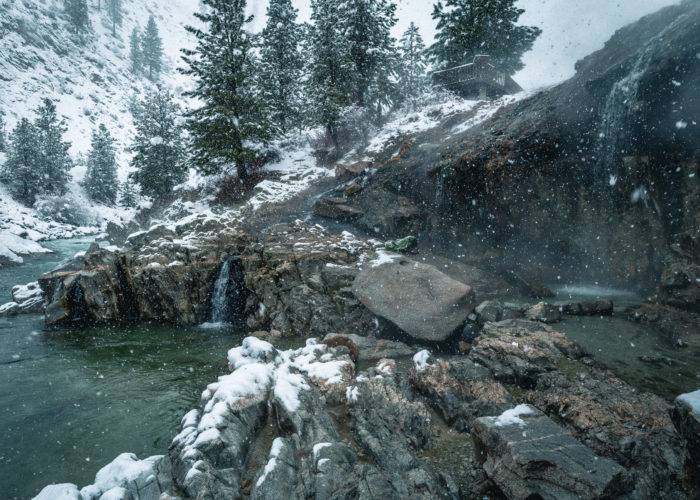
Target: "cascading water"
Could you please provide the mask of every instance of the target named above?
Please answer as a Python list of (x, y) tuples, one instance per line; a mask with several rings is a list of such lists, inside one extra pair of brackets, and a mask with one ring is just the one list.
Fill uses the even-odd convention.
[(224, 261), (221, 267), (219, 274), (215, 283), (212, 298), (211, 324), (222, 324), (231, 323), (239, 317), (245, 304), (246, 294), (239, 259), (234, 257), (228, 257)]
[(679, 24), (685, 20), (686, 16), (681, 16), (664, 30), (645, 44), (627, 75), (613, 85), (602, 112), (596, 148), (597, 182), (600, 186), (614, 187), (622, 177), (619, 168), (628, 143), (631, 122), (640, 107), (639, 93), (642, 80), (653, 60), (655, 54), (659, 53), (659, 45), (665, 43), (668, 35), (674, 32)]

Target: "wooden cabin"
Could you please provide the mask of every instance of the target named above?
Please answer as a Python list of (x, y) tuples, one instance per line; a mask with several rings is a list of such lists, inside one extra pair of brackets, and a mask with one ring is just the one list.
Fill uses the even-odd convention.
[(477, 55), (471, 63), (431, 73), (431, 78), (434, 85), (444, 87), (465, 98), (474, 99), (496, 98), (504, 95), (517, 93), (523, 90), (517, 82), (509, 75), (499, 70), (492, 64), (488, 55)]

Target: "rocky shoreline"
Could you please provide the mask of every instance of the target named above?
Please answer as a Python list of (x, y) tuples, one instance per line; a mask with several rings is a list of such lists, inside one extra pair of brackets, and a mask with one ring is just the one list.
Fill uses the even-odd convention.
[[(200, 406), (187, 413), (166, 455), (139, 461), (133, 455), (123, 455), (98, 473), (95, 483), (80, 490), (74, 485), (47, 486), (38, 499), (278, 498), (289, 495), (295, 498), (522, 498), (687, 498), (692, 497), (698, 420), (697, 396), (684, 396), (674, 408), (657, 397), (639, 392), (597, 365), (564, 336), (546, 325), (522, 319), (486, 324), (484, 333), (467, 356), (435, 356), (423, 349), (410, 358), (382, 359), (365, 370), (358, 370), (350, 348), (308, 340), (304, 348), (281, 351), (252, 336), (227, 354), (232, 372), (205, 388)], [(672, 425), (671, 410), (680, 427)]]
[[(431, 266), (384, 249), (384, 244), (300, 222), (274, 226), (254, 238), (227, 222), (201, 217), (183, 229), (158, 226), (129, 238), (122, 251), (94, 247), (61, 270), (42, 276), (40, 283), (47, 301), (46, 318), (51, 326), (152, 321), (185, 324), (207, 321), (211, 315), (213, 288), (227, 258), (241, 270), (229, 277), (244, 294), (236, 294), (237, 315), (255, 335), (229, 352), (230, 373), (204, 390), (201, 406), (186, 415), (167, 455), (140, 460), (124, 454), (97, 475), (96, 483), (81, 490), (72, 485), (49, 486), (38, 498), (104, 499), (211, 498), (277, 498), (291, 493), (295, 498), (525, 498), (535, 494), (542, 498), (691, 498), (698, 475), (695, 468), (697, 408), (680, 402), (674, 407), (656, 396), (639, 392), (593, 360), (581, 348), (552, 326), (562, 315), (613, 314), (612, 302), (604, 301), (553, 306), (545, 302), (523, 307), (496, 300), (477, 303), (481, 287), (470, 288)], [(255, 337), (308, 339), (305, 347), (282, 351)], [(421, 292), (432, 298), (421, 303)]]

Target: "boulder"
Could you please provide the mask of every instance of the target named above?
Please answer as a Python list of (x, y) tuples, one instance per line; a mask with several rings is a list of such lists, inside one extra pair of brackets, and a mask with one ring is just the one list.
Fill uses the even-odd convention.
[(447, 423), (457, 431), (464, 432), (469, 430), (475, 418), (500, 413), (513, 405), (513, 400), (503, 385), (496, 381), (488, 369), (475, 363), (471, 359), (459, 358), (444, 360), (436, 360), (428, 356), (417, 354), (414, 360), (414, 367), (410, 374), (410, 380), (416, 388), (442, 416)]
[(549, 304), (544, 302), (540, 302), (527, 309), (525, 312), (525, 317), (532, 321), (537, 321), (545, 323), (555, 323), (561, 321), (562, 317), (562, 312), (560, 307), (555, 305)]
[(414, 236), (409, 236), (407, 237), (387, 242), (385, 245), (385, 249), (388, 251), (398, 253), (406, 253), (410, 252), (416, 248), (418, 244), (418, 239)]
[(486, 324), (470, 353), (470, 358), (480, 364), (489, 368), (498, 380), (511, 384), (515, 384), (525, 387), (531, 387), (535, 385), (542, 374), (556, 370), (558, 366), (568, 358), (579, 359), (583, 357), (583, 350), (564, 335), (541, 323), (518, 319)]
[(441, 342), (447, 339), (463, 326), (468, 317), (473, 311), (474, 293), (470, 286), (454, 280), (434, 267), (404, 258), (375, 260), (357, 276), (353, 285), (353, 294), (374, 314), (388, 321), (416, 340)]
[(589, 448), (578, 441), (567, 431), (534, 407), (526, 405), (520, 405), (504, 412), (499, 417), (483, 417), (476, 420), (472, 429), (472, 435), (486, 473), (509, 498), (517, 499), (536, 498), (547, 500), (611, 498), (619, 496), (629, 490), (629, 485), (625, 478), (625, 470), (614, 461), (598, 456)]
[(363, 211), (347, 204), (347, 200), (340, 198), (323, 198), (318, 200), (314, 206), (314, 214), (320, 217), (336, 220), (347, 221), (358, 219), (364, 215)]
[(367, 337), (354, 334), (341, 335), (337, 334), (329, 334), (324, 338), (323, 342), (329, 345), (343, 345), (348, 342), (355, 346), (357, 350), (357, 359), (364, 361), (377, 361), (386, 358), (393, 358), (410, 356), (414, 353), (414, 349), (401, 342), (390, 340), (371, 337)]
[(15, 302), (10, 302), (0, 306), (0, 317), (10, 317), (17, 316), (21, 311), (20, 305)]
[(610, 300), (596, 300), (594, 301), (588, 301), (566, 304), (561, 307), (562, 312), (567, 315), (578, 316), (611, 316), (614, 312), (614, 303)]
[(17, 285), (13, 287), (12, 292), (13, 301), (17, 303), (20, 308), (20, 312), (24, 314), (39, 313), (43, 311), (43, 293), (38, 282), (33, 282), (26, 285)]
[(372, 162), (366, 161), (361, 161), (349, 165), (337, 164), (335, 168), (335, 175), (337, 179), (342, 180), (349, 180), (354, 178), (364, 173), (372, 167)]

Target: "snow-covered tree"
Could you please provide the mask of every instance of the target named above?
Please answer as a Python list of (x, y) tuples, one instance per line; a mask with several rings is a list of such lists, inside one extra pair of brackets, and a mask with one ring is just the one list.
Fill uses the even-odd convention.
[(176, 185), (185, 180), (186, 168), (184, 163), (182, 130), (179, 121), (180, 110), (169, 91), (157, 88), (147, 94), (143, 101), (134, 105), (132, 109), (136, 134), (131, 149), (134, 154), (132, 161), (133, 172), (130, 177), (140, 188), (143, 194), (157, 200), (167, 197)]
[(219, 173), (225, 165), (235, 165), (240, 180), (246, 180), (251, 167), (259, 163), (265, 152), (265, 145), (270, 137), (270, 127), (265, 118), (265, 109), (254, 79), (255, 59), (253, 49), (253, 35), (246, 29), (253, 17), (246, 15), (246, 0), (202, 0), (203, 10), (195, 15), (205, 27), (201, 29), (191, 26), (186, 29), (198, 39), (195, 50), (183, 50), (183, 59), (187, 66), (182, 72), (193, 77), (195, 84), (194, 90), (185, 94), (196, 99), (201, 104), (188, 113), (187, 125), (191, 139), (191, 149), (195, 166), (204, 173)]
[(379, 119), (383, 109), (391, 104), (394, 91), (392, 81), (396, 58), (395, 40), (391, 37), (391, 31), (396, 22), (396, 5), (393, 0), (343, 0), (341, 8), (342, 18), (345, 28), (349, 52), (353, 67), (352, 76), (353, 89), (352, 98), (353, 104), (373, 110)]
[(343, 108), (351, 103), (353, 65), (345, 33), (342, 28), (343, 20), (341, 0), (311, 0), (313, 26), (310, 31), (311, 60), (310, 65), (310, 76), (307, 92), (312, 102), (315, 121), (325, 127), (327, 134), (337, 148), (339, 140), (338, 133), (338, 122)]
[(97, 130), (93, 131), (90, 151), (87, 160), (87, 172), (82, 184), (89, 197), (95, 201), (105, 204), (113, 205), (116, 201), (118, 189), (117, 174), (117, 168), (115, 154), (114, 140), (105, 125), (101, 124)]
[(17, 125), (10, 135), (9, 140), (7, 160), (0, 173), (0, 179), (7, 187), (11, 195), (20, 202), (30, 206), (34, 203), (37, 195), (41, 192), (42, 180), (38, 167), (39, 150), (37, 142), (38, 132), (32, 123), (24, 117)]
[(143, 68), (143, 58), (141, 36), (140, 31), (138, 27), (134, 27), (130, 36), (130, 55), (131, 69), (134, 74), (140, 74)]
[(62, 195), (66, 193), (69, 176), (69, 172), (73, 165), (69, 152), (70, 143), (62, 139), (67, 129), (64, 121), (58, 117), (55, 104), (49, 99), (44, 99), (42, 104), (37, 110), (37, 118), (35, 122), (39, 152), (37, 160), (37, 167), (42, 179), (39, 192), (52, 195)]
[(431, 48), (432, 56), (439, 67), (447, 68), (472, 62), (475, 55), (484, 54), (491, 56), (492, 63), (501, 70), (511, 75), (523, 68), (522, 55), (532, 48), (533, 43), (542, 32), (538, 27), (522, 26), (517, 23), (524, 10), (515, 6), (517, 0), (439, 0), (434, 6), (432, 16), (437, 22), (436, 41)]
[(73, 29), (76, 34), (83, 34), (89, 31), (91, 26), (88, 7), (87, 0), (64, 0), (64, 8), (69, 18), (69, 20)]
[(121, 186), (119, 201), (120, 205), (128, 208), (135, 207), (137, 203), (137, 193), (136, 188), (133, 182), (127, 179)]
[(400, 93), (404, 98), (409, 99), (418, 95), (425, 86), (426, 82), (426, 71), (427, 67), (426, 54), (426, 48), (422, 37), (418, 28), (412, 21), (409, 26), (401, 38), (399, 44), (400, 61), (399, 70), (399, 85)]
[(152, 80), (157, 79), (162, 69), (162, 62), (163, 54), (162, 43), (154, 16), (150, 16), (143, 35), (141, 50), (143, 68), (148, 71), (148, 78)]
[(116, 37), (116, 27), (121, 26), (123, 18), (123, 11), (122, 0), (106, 0), (106, 6), (107, 14), (112, 23), (112, 35)]
[(271, 0), (267, 12), (268, 22), (262, 33), (260, 65), (257, 73), (263, 98), (271, 113), (271, 122), (284, 133), (291, 127), (299, 123), (301, 110), (302, 72), (304, 66), (300, 50), (300, 45), (303, 34), (302, 27), (296, 23), (297, 11), (293, 6), (291, 0)]

